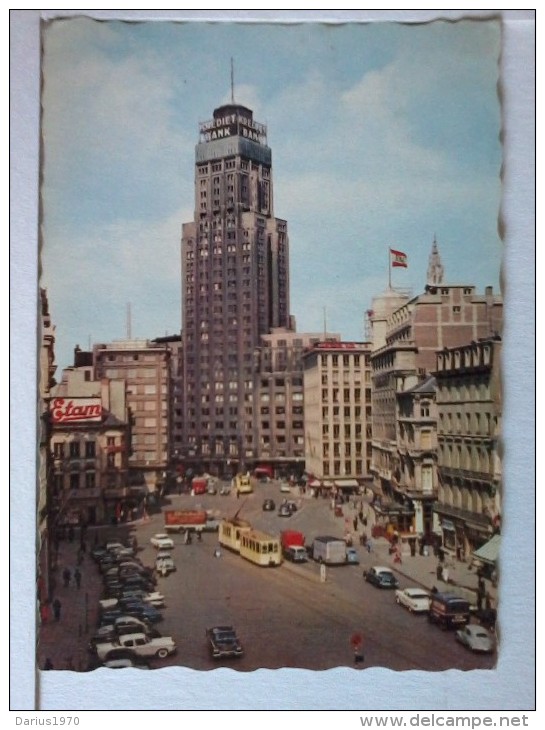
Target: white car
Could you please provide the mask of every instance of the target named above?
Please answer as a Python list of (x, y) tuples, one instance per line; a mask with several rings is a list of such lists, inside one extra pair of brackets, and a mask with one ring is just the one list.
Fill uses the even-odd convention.
[(174, 548), (174, 543), (172, 539), (168, 535), (164, 533), (160, 533), (153, 536), (150, 541), (151, 545), (156, 548), (160, 550), (166, 550)]
[(284, 482), (282, 482), (280, 486), (280, 492), (283, 493), (291, 493), (291, 489), (288, 483)]
[[(141, 599), (145, 603), (151, 604), (156, 607), (164, 607), (165, 601), (164, 595), (156, 591), (149, 593), (136, 589), (133, 591), (128, 591), (124, 597), (128, 598), (132, 597)], [(104, 610), (108, 610), (117, 608), (119, 601), (117, 598), (110, 598), (108, 599), (103, 599), (99, 601), (100, 608)]]
[(472, 651), (478, 653), (492, 653), (495, 648), (495, 638), (493, 634), (485, 628), (476, 624), (469, 624), (457, 631), (455, 635), (456, 640)]
[(429, 593), (424, 589), (416, 587), (410, 587), (400, 590), (396, 590), (395, 597), (397, 603), (406, 608), (411, 612), (418, 613), (424, 613), (429, 611), (431, 598)]
[[(117, 640), (108, 643), (98, 644), (96, 648), (97, 657), (102, 661), (115, 658), (130, 658), (130, 655), (135, 655), (141, 657), (151, 657), (164, 658), (176, 652), (176, 645), (172, 637), (156, 637), (152, 638), (143, 633), (136, 633), (119, 636)], [(120, 654), (125, 654), (125, 656), (121, 657)]]

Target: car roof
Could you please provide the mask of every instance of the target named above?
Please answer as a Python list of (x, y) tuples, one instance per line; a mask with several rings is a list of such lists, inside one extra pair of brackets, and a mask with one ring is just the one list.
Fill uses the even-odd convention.
[(225, 625), (221, 625), (223, 626), (218, 626), (212, 627), (208, 630), (211, 632), (234, 632), (234, 630), (233, 626)]
[(376, 572), (383, 572), (392, 573), (392, 571), (390, 568), (383, 566), (373, 566), (372, 570), (373, 569)]
[(421, 595), (429, 597), (429, 593), (426, 589), (417, 587), (407, 587), (402, 591), (409, 595)]

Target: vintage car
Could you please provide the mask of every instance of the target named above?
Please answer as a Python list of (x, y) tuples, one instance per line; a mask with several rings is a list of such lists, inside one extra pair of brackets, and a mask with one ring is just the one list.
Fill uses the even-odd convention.
[(216, 659), (236, 657), (241, 657), (243, 654), (243, 648), (237, 636), (236, 632), (232, 626), (217, 626), (206, 629), (206, 636), (212, 658)]
[(398, 587), (398, 582), (391, 569), (380, 566), (375, 566), (363, 572), (363, 576), (366, 581), (379, 588), (394, 589)]
[(406, 608), (411, 612), (418, 613), (424, 613), (429, 611), (430, 603), (431, 598), (429, 592), (421, 588), (415, 587), (408, 587), (408, 588), (396, 590), (395, 599), (398, 604)]
[(495, 648), (495, 639), (493, 634), (485, 628), (477, 624), (468, 624), (463, 628), (456, 631), (455, 636), (457, 641), (472, 651), (478, 653), (492, 653)]

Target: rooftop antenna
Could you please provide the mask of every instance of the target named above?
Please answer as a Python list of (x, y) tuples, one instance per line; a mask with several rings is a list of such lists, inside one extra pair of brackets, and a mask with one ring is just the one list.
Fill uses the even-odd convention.
[(233, 57), (231, 57), (231, 103), (233, 104), (235, 103), (234, 94), (234, 68)]

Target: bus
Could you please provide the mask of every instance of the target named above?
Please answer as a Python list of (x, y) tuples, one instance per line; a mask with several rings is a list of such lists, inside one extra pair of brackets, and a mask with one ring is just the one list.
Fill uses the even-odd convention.
[(239, 554), (241, 545), (241, 536), (247, 532), (251, 531), (251, 524), (245, 520), (236, 517), (229, 520), (224, 520), (220, 523), (218, 533), (219, 544)]
[(245, 474), (238, 474), (235, 479), (235, 485), (236, 491), (238, 495), (245, 494), (249, 494), (253, 492), (253, 487), (251, 479), (249, 475)]
[(266, 567), (279, 566), (282, 562), (281, 544), (279, 539), (265, 533), (254, 530), (242, 532), (240, 542), (240, 556), (251, 562), (260, 566)]

